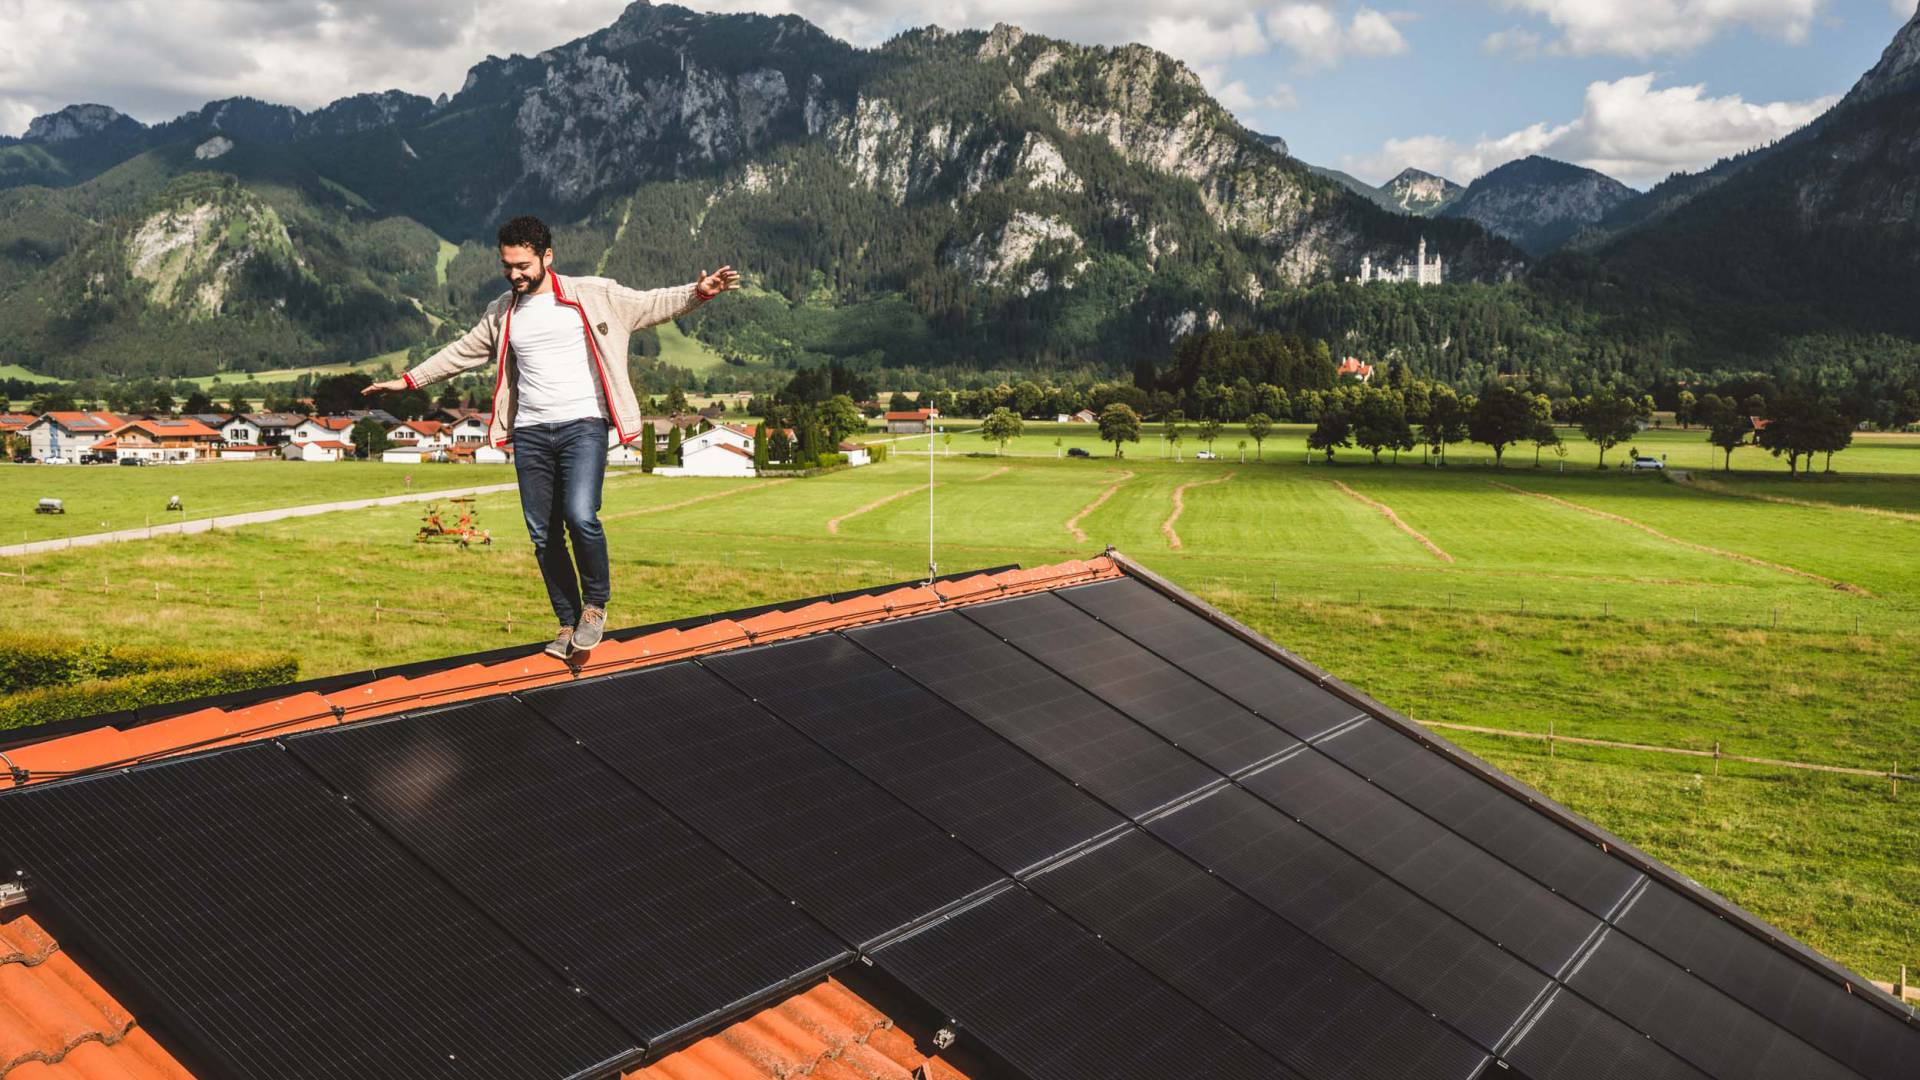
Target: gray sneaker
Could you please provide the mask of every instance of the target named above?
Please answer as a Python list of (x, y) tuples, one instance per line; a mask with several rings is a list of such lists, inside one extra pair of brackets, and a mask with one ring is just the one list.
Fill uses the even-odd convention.
[(554, 640), (542, 650), (548, 655), (564, 660), (568, 658), (573, 648), (574, 627), (560, 627)]
[(605, 609), (587, 605), (571, 636), (571, 643), (575, 650), (589, 650), (598, 644), (602, 637), (606, 616)]

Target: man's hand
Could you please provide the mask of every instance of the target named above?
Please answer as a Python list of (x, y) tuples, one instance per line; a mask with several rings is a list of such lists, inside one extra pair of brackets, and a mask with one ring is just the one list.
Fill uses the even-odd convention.
[(363, 396), (369, 396), (377, 393), (399, 391), (407, 389), (405, 382), (402, 378), (384, 381), (374, 382), (362, 390)]
[(704, 300), (739, 286), (740, 275), (729, 266), (723, 266), (709, 274), (703, 270), (700, 278), (696, 283), (696, 289)]

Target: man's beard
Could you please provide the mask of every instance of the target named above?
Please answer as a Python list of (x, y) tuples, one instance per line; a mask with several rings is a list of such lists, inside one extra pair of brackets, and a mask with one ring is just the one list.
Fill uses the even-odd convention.
[(513, 290), (518, 293), (529, 294), (539, 289), (543, 284), (547, 272), (542, 268), (537, 275), (529, 279), (517, 280), (513, 283)]

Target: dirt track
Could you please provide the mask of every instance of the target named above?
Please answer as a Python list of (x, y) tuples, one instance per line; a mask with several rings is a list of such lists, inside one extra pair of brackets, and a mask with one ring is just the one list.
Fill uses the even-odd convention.
[(1385, 517), (1398, 529), (1414, 539), (1440, 560), (1450, 564), (1454, 562), (1454, 558), (1424, 535), (1403, 521), (1391, 507), (1361, 494), (1342, 482), (1335, 480), (1330, 482), (1344, 493), (1377, 511)]
[(1079, 527), (1079, 522), (1096, 510), (1112, 497), (1125, 483), (1133, 478), (1135, 474), (1130, 471), (1123, 471), (1118, 480), (1108, 487), (1095, 499), (1066, 522), (1065, 527), (1076, 541), (1085, 542), (1091, 538)]
[(1189, 489), (1216, 484), (1224, 483), (1232, 479), (1235, 474), (1230, 472), (1225, 475), (1211, 480), (1192, 482), (1178, 486), (1173, 493), (1173, 510), (1162, 526), (1162, 531), (1168, 540), (1169, 550), (1181, 550), (1184, 544), (1174, 527), (1178, 519), (1184, 513), (1184, 495)]
[(923, 484), (887, 495), (828, 521), (826, 528), (829, 535), (837, 535), (842, 522), (866, 513), (897, 500), (926, 490), (933, 485)]

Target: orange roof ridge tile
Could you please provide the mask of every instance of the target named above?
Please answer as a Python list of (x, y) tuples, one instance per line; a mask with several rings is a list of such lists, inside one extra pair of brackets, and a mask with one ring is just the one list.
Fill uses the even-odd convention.
[[(398, 713), (685, 659), (714, 652), (787, 639), (1122, 575), (1114, 559), (1104, 554), (1093, 558), (895, 588), (833, 601), (815, 601), (794, 609), (774, 609), (740, 619), (723, 619), (680, 629), (669, 628), (625, 640), (606, 640), (575, 666), (541, 652), (507, 661), (476, 663), (415, 676), (389, 676), (322, 694), (306, 691), (232, 710), (207, 708), (122, 731), (109, 725), (6, 751), (15, 764), (29, 772), (28, 784), (91, 770)], [(0, 775), (0, 791), (15, 785), (8, 775)]]

